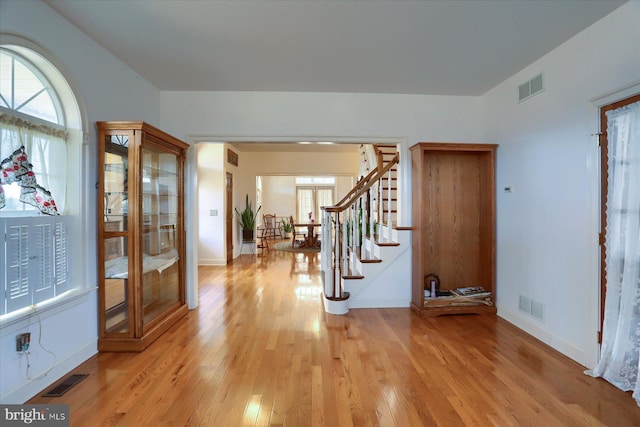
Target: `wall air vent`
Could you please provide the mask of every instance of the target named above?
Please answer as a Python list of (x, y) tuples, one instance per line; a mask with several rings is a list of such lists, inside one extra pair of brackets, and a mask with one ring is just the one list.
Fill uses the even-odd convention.
[(530, 80), (522, 84), (518, 88), (518, 101), (522, 102), (543, 91), (544, 89), (543, 78), (543, 74), (541, 73)]
[(519, 307), (520, 311), (523, 311), (527, 313), (527, 314), (531, 314), (531, 299), (528, 298), (522, 295), (519, 295)]
[(519, 310), (524, 312), (541, 321), (544, 321), (544, 305), (540, 302), (524, 296), (520, 294), (519, 297)]

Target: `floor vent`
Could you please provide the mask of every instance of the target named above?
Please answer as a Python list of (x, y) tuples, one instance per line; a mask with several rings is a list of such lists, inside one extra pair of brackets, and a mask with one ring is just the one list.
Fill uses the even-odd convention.
[(531, 314), (531, 299), (528, 298), (520, 294), (519, 299), (519, 309), (522, 311), (528, 313), (526, 314)]
[(58, 384), (41, 396), (43, 397), (60, 397), (77, 384), (82, 380), (88, 376), (88, 374), (74, 374), (64, 379)]
[(519, 310), (524, 312), (541, 321), (544, 321), (544, 305), (540, 302), (529, 298), (519, 294)]
[(535, 301), (532, 300), (531, 305), (531, 316), (541, 321), (544, 321), (544, 307), (542, 303)]

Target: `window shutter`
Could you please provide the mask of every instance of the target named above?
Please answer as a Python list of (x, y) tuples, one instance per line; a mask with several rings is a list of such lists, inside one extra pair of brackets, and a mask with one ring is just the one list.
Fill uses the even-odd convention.
[(5, 250), (6, 264), (6, 287), (5, 292), (6, 312), (10, 312), (30, 305), (31, 301), (31, 291), (29, 287), (29, 226), (25, 224), (19, 224), (8, 220), (6, 226), (6, 246)]
[(67, 226), (65, 222), (61, 221), (56, 221), (55, 226), (55, 241), (54, 245), (55, 267), (55, 294), (59, 295), (69, 288), (68, 267), (67, 232)]
[(41, 302), (54, 296), (54, 255), (53, 232), (53, 227), (52, 220), (40, 223), (34, 224), (31, 227), (32, 236), (30, 237), (33, 248), (29, 261), (29, 267), (30, 275), (29, 280), (34, 293), (33, 298), (33, 303)]
[(69, 219), (64, 217), (39, 217), (19, 217), (0, 220), (0, 230), (4, 231), (5, 244), (0, 251), (2, 278), (1, 288), (4, 292), (4, 301), (0, 310), (0, 314), (8, 313), (47, 300), (68, 290), (70, 286), (68, 271), (69, 266), (67, 233)]

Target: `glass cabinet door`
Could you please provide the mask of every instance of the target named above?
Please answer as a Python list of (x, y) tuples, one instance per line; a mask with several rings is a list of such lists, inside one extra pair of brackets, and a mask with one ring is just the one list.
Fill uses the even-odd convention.
[(130, 331), (129, 319), (128, 282), (129, 278), (128, 257), (127, 219), (128, 205), (128, 155), (129, 135), (106, 135), (105, 140), (104, 174), (103, 178), (104, 186), (104, 269), (105, 273), (104, 282), (104, 310), (105, 332), (110, 333), (126, 333)]
[(180, 301), (180, 292), (178, 244), (180, 237), (176, 234), (179, 229), (178, 207), (180, 202), (178, 188), (181, 183), (179, 179), (179, 164), (177, 156), (151, 144), (142, 148), (141, 194), (142, 198), (142, 251), (143, 275), (142, 284), (143, 324), (146, 325)]

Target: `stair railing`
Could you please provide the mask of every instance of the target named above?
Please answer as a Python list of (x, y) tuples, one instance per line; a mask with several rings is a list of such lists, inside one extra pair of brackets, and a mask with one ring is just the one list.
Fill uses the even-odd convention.
[[(322, 244), (321, 248), (322, 256), (321, 266), (324, 277), (324, 291), (326, 299), (338, 301), (347, 299), (343, 286), (343, 277), (354, 277), (354, 265), (357, 257), (366, 259), (372, 256), (372, 249), (362, 249), (363, 235), (368, 235), (373, 240), (377, 239), (375, 231), (379, 233), (380, 229), (376, 224), (382, 224), (382, 210), (387, 206), (387, 227), (391, 227), (390, 213), (391, 207), (391, 187), (392, 183), (390, 170), (399, 162), (399, 154), (397, 153), (386, 165), (382, 164), (381, 156), (378, 157), (378, 166), (362, 179), (335, 205), (322, 207)], [(376, 183), (378, 187), (377, 192), (376, 211), (375, 213), (371, 201), (371, 190)], [(383, 185), (386, 180), (387, 186)]]

